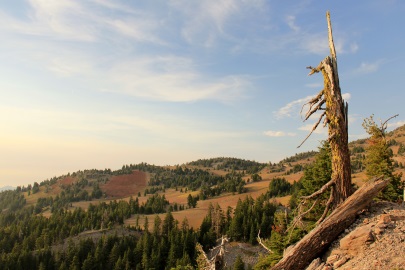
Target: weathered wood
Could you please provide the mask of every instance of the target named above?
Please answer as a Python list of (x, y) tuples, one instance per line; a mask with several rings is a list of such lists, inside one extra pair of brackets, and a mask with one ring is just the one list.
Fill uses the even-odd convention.
[(201, 254), (200, 258), (197, 258), (198, 269), (207, 270), (219, 270), (224, 269), (225, 265), (225, 244), (230, 240), (222, 235), (221, 240), (221, 244), (217, 246), (210, 250), (213, 252), (217, 250), (215, 254), (214, 254), (210, 260), (207, 255), (204, 251), (201, 245), (202, 244), (197, 243), (196, 247), (196, 251), (200, 254)]
[[(328, 34), (330, 53), (316, 68), (310, 67), (311, 71), (309, 75), (321, 72), (323, 76), (324, 84), (324, 88), (313, 98), (307, 104), (309, 108), (304, 119), (306, 120), (318, 111), (323, 111), (318, 120), (313, 127), (310, 133), (300, 145), (301, 146), (318, 126), (324, 117), (324, 125), (328, 125), (328, 139), (331, 151), (332, 172), (331, 179), (332, 185), (328, 186), (331, 188), (331, 195), (324, 213), (320, 221), (326, 216), (329, 210), (335, 208), (351, 195), (352, 191), (351, 184), (351, 176), (350, 155), (348, 145), (348, 107), (342, 98), (338, 73), (336, 52), (333, 40), (332, 29), (329, 12), (327, 12)], [(321, 107), (325, 104), (325, 108)], [(319, 195), (319, 192), (314, 193)]]
[(377, 178), (366, 183), (333, 211), (321, 224), (316, 227), (285, 254), (282, 259), (271, 270), (290, 270), (303, 269), (322, 253), (344, 230), (352, 224), (356, 217), (357, 213), (365, 208), (380, 191), (386, 187), (389, 182), (389, 179), (385, 179)]

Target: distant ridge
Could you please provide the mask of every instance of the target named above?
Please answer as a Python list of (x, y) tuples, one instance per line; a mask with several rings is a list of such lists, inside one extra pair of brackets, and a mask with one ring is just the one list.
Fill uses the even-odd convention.
[(10, 190), (14, 190), (15, 188), (16, 187), (8, 186), (3, 186), (5, 187), (0, 187), (0, 192), (3, 191)]

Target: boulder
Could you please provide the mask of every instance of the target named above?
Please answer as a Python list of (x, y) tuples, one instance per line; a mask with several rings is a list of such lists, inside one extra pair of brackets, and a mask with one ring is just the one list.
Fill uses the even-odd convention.
[(372, 231), (372, 226), (370, 225), (365, 225), (367, 226), (362, 226), (357, 228), (340, 240), (340, 247), (342, 250), (346, 250), (347, 253), (353, 256), (357, 255), (364, 247), (366, 245), (373, 243), (375, 239), (373, 234)]

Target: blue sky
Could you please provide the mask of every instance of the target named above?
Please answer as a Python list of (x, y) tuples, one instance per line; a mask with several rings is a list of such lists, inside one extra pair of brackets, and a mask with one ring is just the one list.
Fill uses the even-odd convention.
[(299, 152), (314, 150), (326, 136), (326, 129), (320, 129), (300, 149), (296, 148), (306, 136), (314, 121), (302, 122), (300, 111), (302, 105), (322, 88), (322, 78), (319, 74), (308, 77), (307, 65), (316, 66), (328, 53), (325, 11), (330, 10), (337, 53), (342, 92), (349, 103), (350, 140), (366, 137), (361, 125), (364, 118), (374, 114), (377, 120), (400, 114), (391, 124), (391, 129), (405, 123), (403, 79), (405, 74), (405, 16), (405, 1), (315, 1), (213, 0), (126, 1), (100, 0), (74, 1), (16, 0), (0, 2), (0, 125), (0, 185), (24, 185), (74, 171), (93, 168), (119, 168), (124, 164), (144, 162), (160, 165), (175, 165), (203, 158), (227, 156), (266, 162), (275, 162)]

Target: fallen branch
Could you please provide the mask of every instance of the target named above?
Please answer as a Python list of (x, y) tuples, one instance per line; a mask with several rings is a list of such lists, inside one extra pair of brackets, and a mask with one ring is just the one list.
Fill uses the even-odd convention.
[(275, 270), (287, 270), (304, 269), (311, 261), (319, 256), (337, 237), (341, 233), (349, 226), (352, 224), (355, 219), (358, 212), (364, 209), (381, 190), (386, 187), (389, 182), (389, 179), (383, 179), (380, 177), (370, 181), (365, 184), (340, 205), (321, 223), (289, 250), (284, 256), (272, 269)]

